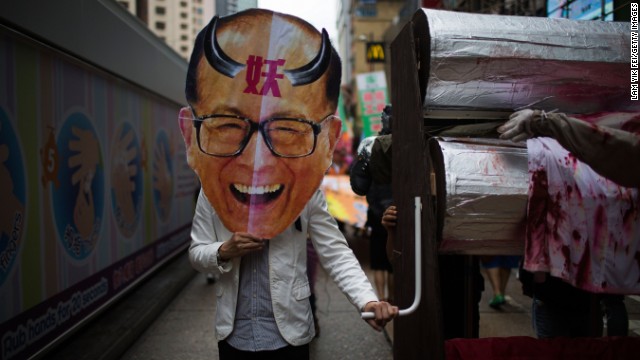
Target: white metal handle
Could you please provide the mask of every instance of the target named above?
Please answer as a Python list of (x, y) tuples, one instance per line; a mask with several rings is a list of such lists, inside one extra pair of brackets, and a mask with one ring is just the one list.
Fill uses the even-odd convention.
[[(398, 316), (408, 315), (414, 312), (419, 306), (421, 299), (421, 256), (421, 201), (419, 196), (414, 198), (415, 204), (414, 214), (415, 228), (415, 236), (414, 240), (415, 244), (415, 252), (414, 256), (415, 260), (415, 293), (413, 302), (409, 308), (399, 310)], [(364, 319), (371, 319), (375, 318), (375, 314), (372, 312), (363, 312), (360, 316)]]

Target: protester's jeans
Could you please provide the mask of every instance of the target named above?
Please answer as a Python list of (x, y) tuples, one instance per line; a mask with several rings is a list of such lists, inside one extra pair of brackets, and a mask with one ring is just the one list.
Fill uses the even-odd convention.
[(628, 336), (628, 328), (629, 324), (628, 315), (624, 301), (624, 295), (616, 295), (608, 294), (602, 296), (601, 302), (606, 320), (607, 328), (607, 336)]
[(532, 322), (533, 328), (538, 338), (548, 338), (561, 336), (572, 337), (580, 337), (589, 336), (589, 313), (584, 311), (584, 307), (576, 305), (575, 307), (558, 305), (552, 301), (543, 301), (534, 297), (532, 303)]

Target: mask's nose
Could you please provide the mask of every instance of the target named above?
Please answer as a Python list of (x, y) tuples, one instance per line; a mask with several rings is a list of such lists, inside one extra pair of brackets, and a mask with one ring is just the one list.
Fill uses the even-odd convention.
[(264, 171), (273, 166), (277, 162), (276, 157), (271, 151), (265, 141), (260, 132), (255, 131), (245, 148), (238, 158), (238, 162), (248, 167), (253, 169), (255, 173)]

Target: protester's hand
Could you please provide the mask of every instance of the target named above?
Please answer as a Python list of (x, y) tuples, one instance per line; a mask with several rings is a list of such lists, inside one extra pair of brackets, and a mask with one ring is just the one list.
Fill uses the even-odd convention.
[(382, 331), (383, 327), (394, 318), (398, 315), (398, 307), (394, 306), (387, 302), (383, 301), (379, 301), (377, 302), (370, 302), (365, 305), (364, 311), (374, 313), (375, 318), (366, 320), (369, 325), (377, 331)]
[(510, 120), (508, 121), (497, 129), (500, 134), (500, 139), (509, 140), (516, 142), (522, 141), (534, 137), (530, 124), (533, 120), (534, 116), (534, 111), (530, 109), (524, 109), (510, 114)]
[(264, 247), (264, 243), (265, 239), (260, 238), (248, 233), (237, 232), (227, 241), (222, 244), (218, 250), (220, 259), (224, 261), (237, 257), (241, 257), (250, 252), (260, 250)]
[(397, 213), (396, 206), (392, 205), (387, 208), (383, 214), (381, 222), (384, 227), (388, 232), (393, 230), (395, 228), (397, 221)]

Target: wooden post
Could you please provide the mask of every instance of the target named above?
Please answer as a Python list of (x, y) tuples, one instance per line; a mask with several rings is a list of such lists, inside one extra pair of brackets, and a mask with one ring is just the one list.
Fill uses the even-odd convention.
[[(399, 211), (399, 215), (395, 239), (394, 250), (401, 255), (394, 258), (394, 275), (396, 283), (394, 297), (401, 308), (406, 308), (411, 304), (414, 295), (414, 230), (413, 209), (415, 196), (420, 196), (422, 200), (422, 239), (415, 239), (422, 242), (422, 287), (424, 291), (421, 304), (415, 313), (394, 320), (394, 359), (416, 359), (439, 360), (444, 359), (444, 347), (439, 282), (438, 259), (435, 232), (435, 220), (430, 188), (429, 152), (426, 143), (422, 113), (422, 97), (419, 81), (419, 65), (417, 61), (420, 46), (430, 46), (417, 40), (428, 39), (424, 32), (428, 29), (414, 29), (411, 22), (404, 27), (391, 45), (391, 95), (394, 117), (393, 142), (393, 186), (394, 201)], [(414, 32), (422, 32), (418, 37)]]

